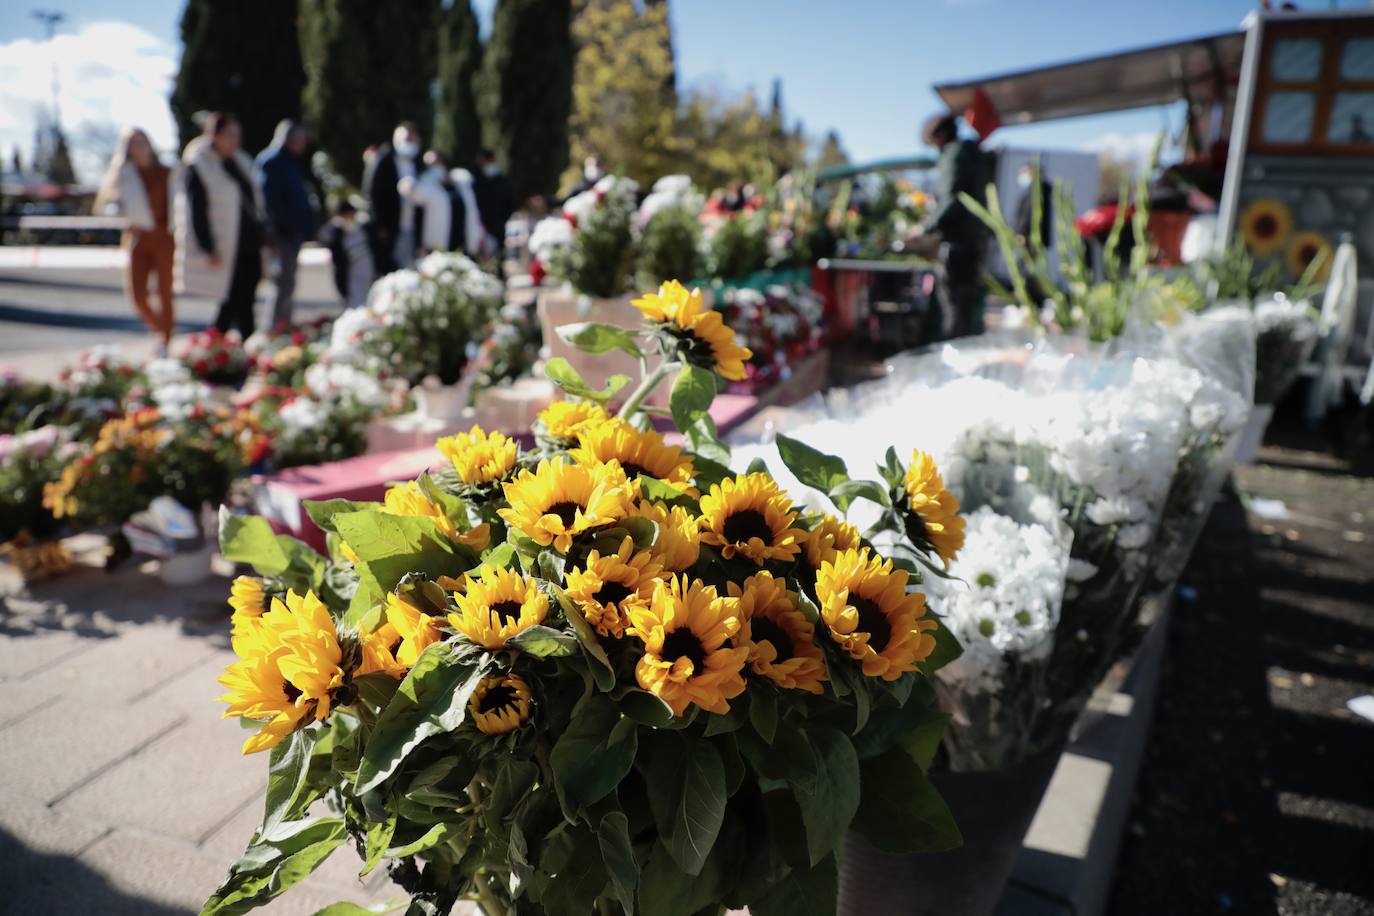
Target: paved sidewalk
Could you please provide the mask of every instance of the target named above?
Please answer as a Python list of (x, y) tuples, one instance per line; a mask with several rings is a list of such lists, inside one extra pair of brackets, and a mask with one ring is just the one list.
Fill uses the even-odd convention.
[[(96, 913), (159, 916), (196, 912), (241, 850), (261, 817), (267, 755), (244, 758), (238, 752), (245, 734), (235, 721), (220, 719), (218, 676), (229, 659), (227, 578), (218, 576), (201, 586), (171, 591), (132, 565), (112, 575), (88, 566), (22, 595), (8, 567), (0, 567), (0, 907), (0, 914), (59, 916)], [(361, 863), (351, 847), (343, 847), (313, 876), (260, 913), (303, 916), (340, 900), (368, 903), (403, 897), (380, 869), (362, 883), (355, 877)]]

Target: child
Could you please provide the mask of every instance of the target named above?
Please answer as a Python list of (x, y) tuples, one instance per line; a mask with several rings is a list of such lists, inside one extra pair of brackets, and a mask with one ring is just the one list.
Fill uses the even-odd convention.
[(350, 308), (364, 305), (375, 277), (370, 222), (365, 216), (359, 214), (355, 205), (346, 200), (336, 206), (335, 215), (325, 226), (322, 240), (331, 252), (335, 283), (345, 307)]

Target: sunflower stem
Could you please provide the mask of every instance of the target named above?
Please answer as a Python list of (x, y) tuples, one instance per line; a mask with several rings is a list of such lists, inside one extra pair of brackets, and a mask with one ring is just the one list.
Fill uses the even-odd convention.
[(622, 419), (628, 420), (633, 417), (634, 413), (640, 410), (645, 400), (663, 379), (678, 367), (678, 363), (665, 360), (644, 377), (639, 385), (622, 406), (617, 415)]
[(478, 871), (473, 876), (478, 892), (478, 896), (481, 907), (486, 916), (509, 916), (507, 908), (495, 893), (489, 881), (485, 871)]

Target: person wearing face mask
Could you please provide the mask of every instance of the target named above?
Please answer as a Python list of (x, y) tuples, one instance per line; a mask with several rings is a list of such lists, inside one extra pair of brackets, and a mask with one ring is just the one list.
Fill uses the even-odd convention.
[(265, 206), (265, 214), (271, 230), (271, 244), (275, 257), (275, 267), (272, 279), (274, 287), (272, 322), (274, 326), (288, 326), (292, 323), (297, 262), (301, 245), (317, 230), (317, 214), (310, 193), (313, 177), (306, 155), (308, 138), (304, 126), (290, 119), (284, 119), (277, 126), (273, 141), (258, 157), (256, 166)]
[(982, 277), (986, 238), (984, 226), (959, 200), (961, 192), (982, 200), (989, 178), (986, 157), (976, 141), (958, 138), (958, 118), (952, 112), (930, 116), (922, 128), (922, 140), (939, 151), (936, 205), (908, 241), (916, 251), (937, 251), (943, 268), (938, 295), (943, 308), (946, 337), (955, 337), (982, 333)]
[(494, 251), (498, 256), (503, 252), (506, 232), (506, 225), (517, 208), (515, 191), (511, 180), (502, 172), (494, 151), (484, 148), (478, 155), (478, 172), (473, 181), (473, 189), (481, 223), (487, 236), (491, 241)]
[(1034, 208), (1035, 186), (1038, 179), (1041, 200), (1040, 243), (1046, 251), (1052, 247), (1052, 220), (1053, 190), (1050, 184), (1042, 177), (1038, 177), (1038, 170), (1030, 163), (1021, 165), (1017, 175), (1017, 184), (1021, 194), (1016, 211), (1013, 227), (1019, 242), (1026, 244), (1031, 237), (1031, 232)]
[(413, 264), (417, 242), (417, 222), (414, 202), (401, 194), (400, 184), (403, 179), (416, 180), (421, 168), (422, 139), (416, 124), (402, 121), (395, 129), (390, 143), (382, 145), (367, 163), (363, 179), (363, 190), (369, 202), (376, 243), (375, 260), (379, 275)]
[(263, 206), (259, 187), (253, 179), (253, 161), (241, 149), (241, 127), (233, 115), (217, 111), (206, 118), (203, 133), (190, 142), (183, 153), (184, 181), (178, 183), (176, 202), (176, 276), (179, 290), (222, 300), (214, 325), (222, 333), (236, 327), (244, 340), (254, 333), (256, 289), (262, 274), (262, 242), (261, 217)]
[(472, 175), (465, 169), (448, 170), (444, 156), (436, 150), (429, 150), (423, 156), (424, 170), (415, 180), (401, 179), (400, 193), (415, 206), (420, 252), (453, 251), (476, 255), (489, 253), (472, 188)]

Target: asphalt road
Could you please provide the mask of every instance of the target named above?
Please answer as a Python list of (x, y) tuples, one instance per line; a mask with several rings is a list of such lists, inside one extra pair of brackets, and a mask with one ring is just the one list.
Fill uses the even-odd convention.
[[(80, 351), (99, 344), (121, 344), (132, 356), (152, 349), (151, 337), (125, 297), (121, 269), (111, 266), (12, 266), (12, 261), (0, 264), (0, 371), (11, 368), (27, 375), (50, 376), (75, 359)], [(306, 319), (339, 309), (328, 263), (302, 264), (298, 272), (297, 316)], [(218, 304), (200, 297), (180, 297), (175, 305), (178, 328), (181, 333), (203, 329), (212, 323)], [(259, 288), (258, 317), (260, 324), (269, 318), (271, 285), (266, 279)]]

